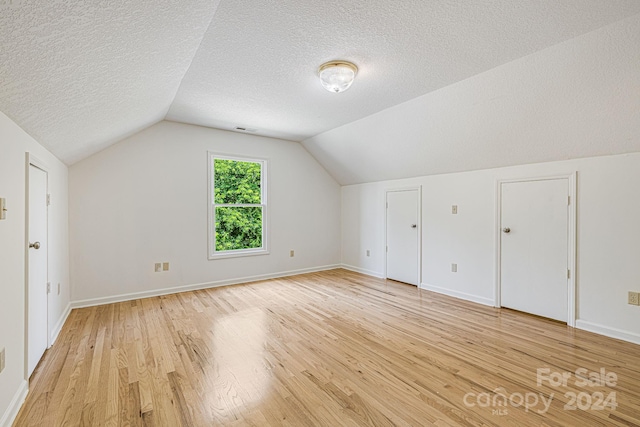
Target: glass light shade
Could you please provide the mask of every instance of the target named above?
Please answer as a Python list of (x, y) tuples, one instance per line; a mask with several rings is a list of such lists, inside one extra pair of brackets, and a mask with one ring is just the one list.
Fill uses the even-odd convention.
[(358, 70), (354, 64), (343, 61), (334, 61), (323, 64), (319, 69), (318, 73), (323, 87), (331, 92), (337, 93), (345, 91), (350, 87), (354, 80)]

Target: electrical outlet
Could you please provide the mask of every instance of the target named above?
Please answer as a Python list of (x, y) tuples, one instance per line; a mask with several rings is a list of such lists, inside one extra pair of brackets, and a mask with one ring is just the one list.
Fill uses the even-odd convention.
[(451, 271), (455, 273), (457, 272), (458, 266), (457, 268), (457, 263), (452, 263), (451, 266)]
[(164, 262), (162, 265), (162, 270), (165, 271), (169, 271), (169, 262)]
[(5, 349), (4, 347), (1, 351), (0, 349), (0, 374), (5, 368)]
[(366, 256), (369, 257), (370, 257), (370, 250), (366, 250)]
[(290, 250), (290, 257), (294, 257), (295, 253), (294, 250)]
[(457, 214), (458, 212), (458, 206), (456, 205), (452, 205), (452, 214)]
[(158, 273), (156, 272), (161, 272), (162, 270), (162, 264), (160, 263), (155, 263), (155, 272)]
[(640, 294), (636, 292), (630, 291), (628, 293), (628, 304), (633, 305), (640, 305), (639, 298)]

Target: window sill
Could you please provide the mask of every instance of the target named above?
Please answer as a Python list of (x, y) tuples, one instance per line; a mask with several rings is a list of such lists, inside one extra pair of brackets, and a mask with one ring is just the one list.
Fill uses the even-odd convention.
[(260, 249), (258, 250), (247, 250), (231, 251), (219, 253), (209, 254), (208, 259), (210, 260), (214, 260), (232, 258), (252, 256), (267, 255), (270, 253), (267, 249)]

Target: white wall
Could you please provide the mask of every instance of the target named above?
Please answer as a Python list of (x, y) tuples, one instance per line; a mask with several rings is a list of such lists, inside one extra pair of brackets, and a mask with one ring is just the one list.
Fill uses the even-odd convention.
[(29, 152), (47, 165), (49, 174), (49, 191), (52, 197), (52, 204), (49, 210), (49, 278), (54, 288), (60, 283), (61, 287), (61, 295), (54, 292), (50, 295), (49, 330), (50, 335), (57, 333), (56, 325), (61, 325), (69, 303), (68, 237), (68, 198), (67, 167), (29, 136), (4, 114), (0, 112), (0, 196), (7, 199), (7, 219), (0, 222), (0, 287), (2, 294), (0, 305), (0, 348), (6, 348), (6, 368), (0, 375), (0, 426), (8, 420), (1, 417), (11, 417), (11, 412), (17, 408), (11, 402), (26, 388), (25, 373), (25, 198), (26, 167), (25, 153)]
[[(72, 297), (81, 304), (103, 302), (122, 295), (141, 293), (151, 294), (182, 286), (233, 282), (246, 277), (272, 275), (339, 264), (340, 254), (340, 187), (318, 163), (297, 143), (164, 121), (72, 166), (70, 170), (70, 194)], [(268, 158), (269, 164), (270, 255), (207, 260), (207, 150), (222, 153)], [(170, 262), (170, 272), (154, 273), (154, 262)], [(289, 250), (295, 250), (295, 257), (289, 258)]]
[[(376, 275), (384, 275), (384, 189), (423, 185), (423, 232), (422, 283), (427, 287), (455, 296), (487, 304), (494, 303), (495, 265), (495, 250), (496, 180), (578, 172), (577, 276), (577, 299), (578, 327), (640, 343), (640, 307), (627, 305), (627, 290), (640, 291), (640, 273), (637, 267), (640, 254), (640, 200), (637, 185), (640, 181), (640, 153), (635, 153), (468, 172), (346, 186), (342, 190), (342, 212), (343, 228), (342, 243), (343, 263), (355, 269), (365, 270)], [(450, 263), (458, 263), (458, 273), (450, 273)], [(458, 204), (458, 215), (452, 215), (450, 207)], [(371, 257), (365, 257), (366, 249), (371, 249)]]

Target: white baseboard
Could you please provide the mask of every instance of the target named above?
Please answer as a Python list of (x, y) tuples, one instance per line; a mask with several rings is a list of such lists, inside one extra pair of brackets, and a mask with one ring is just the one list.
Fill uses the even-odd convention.
[(76, 301), (72, 301), (70, 305), (70, 309), (88, 307), (127, 301), (164, 295), (190, 291), (232, 285), (284, 277), (308, 273), (337, 269), (341, 267), (339, 264), (330, 265), (289, 271), (237, 278), (197, 284), (185, 285), (168, 288), (103, 297)]
[(51, 332), (51, 335), (50, 344), (53, 345), (57, 338), (69, 315), (71, 311), (71, 303), (69, 303), (61, 316)]
[(8, 407), (0, 419), (0, 427), (11, 427), (21, 407), (25, 400), (28, 393), (28, 382), (25, 380), (23, 380), (10, 403)]
[(494, 302), (492, 299), (479, 296), (456, 291), (445, 288), (440, 287), (433, 285), (422, 283), (419, 288), (453, 297), (473, 302), (492, 307), (495, 306)]
[(341, 264), (341, 268), (351, 271), (367, 275), (378, 278), (384, 278), (384, 274), (369, 270), (358, 267), (346, 264)]
[(612, 338), (618, 339), (636, 344), (640, 344), (640, 334), (606, 326), (578, 319), (576, 322), (576, 328), (595, 333), (606, 336)]

